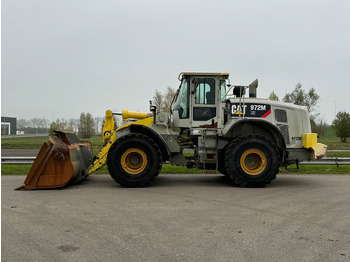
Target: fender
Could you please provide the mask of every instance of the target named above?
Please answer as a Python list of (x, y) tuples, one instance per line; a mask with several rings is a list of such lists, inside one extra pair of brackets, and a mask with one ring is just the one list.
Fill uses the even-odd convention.
[[(248, 133), (244, 133), (248, 130), (249, 133), (262, 135), (264, 134), (257, 133), (257, 131), (262, 130), (264, 130), (265, 134), (271, 134), (271, 136), (276, 144), (278, 148), (284, 149), (286, 148), (286, 144), (282, 134), (279, 128), (269, 122), (263, 120), (257, 119), (244, 119), (238, 121), (232, 125), (228, 131), (223, 135), (224, 139), (230, 138), (238, 136), (246, 135)], [(239, 132), (235, 131), (238, 130)]]
[(160, 149), (162, 154), (162, 158), (164, 162), (169, 160), (170, 158), (170, 151), (164, 139), (157, 133), (152, 129), (147, 126), (143, 125), (136, 125), (132, 124), (128, 127), (131, 133), (140, 133), (148, 136), (155, 141)]

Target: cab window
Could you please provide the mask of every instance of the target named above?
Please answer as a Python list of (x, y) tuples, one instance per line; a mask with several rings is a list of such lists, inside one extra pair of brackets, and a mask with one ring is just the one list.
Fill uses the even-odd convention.
[(180, 87), (179, 92), (174, 105), (173, 109), (179, 111), (179, 116), (181, 119), (188, 118), (189, 118), (189, 89), (188, 80), (186, 77), (182, 82)]
[(226, 96), (226, 82), (225, 80), (221, 80), (220, 83), (220, 92), (221, 100), (224, 104), (225, 103), (227, 99)]
[(198, 104), (214, 105), (215, 103), (215, 79), (211, 78), (205, 78), (201, 79), (198, 79), (198, 82), (195, 93), (195, 103)]

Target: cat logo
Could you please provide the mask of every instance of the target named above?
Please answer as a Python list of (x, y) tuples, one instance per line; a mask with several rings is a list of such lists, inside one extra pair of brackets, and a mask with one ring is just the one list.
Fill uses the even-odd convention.
[(233, 103), (231, 109), (231, 117), (241, 117), (239, 116), (249, 117), (264, 118), (268, 117), (271, 113), (271, 106), (266, 104), (262, 104), (248, 103), (245, 104)]
[(233, 104), (232, 107), (232, 115), (237, 115), (235, 116), (244, 115), (246, 110), (247, 105), (241, 105), (241, 106), (237, 104)]

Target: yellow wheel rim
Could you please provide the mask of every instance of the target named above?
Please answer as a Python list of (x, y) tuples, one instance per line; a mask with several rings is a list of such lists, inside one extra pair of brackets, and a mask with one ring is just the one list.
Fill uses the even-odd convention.
[(267, 159), (265, 154), (261, 151), (257, 149), (249, 149), (243, 153), (240, 160), (240, 164), (244, 172), (245, 172), (250, 175), (258, 175), (262, 173), (265, 169), (267, 165)]
[(124, 170), (130, 174), (138, 174), (144, 171), (147, 165), (147, 158), (146, 154), (143, 150), (136, 148), (129, 148), (122, 154), (121, 161), (121, 165)]

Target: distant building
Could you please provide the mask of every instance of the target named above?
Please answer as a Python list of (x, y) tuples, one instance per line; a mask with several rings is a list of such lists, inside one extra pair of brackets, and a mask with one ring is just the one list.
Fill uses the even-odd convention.
[(16, 135), (17, 127), (17, 118), (9, 117), (1, 117), (1, 135)]

